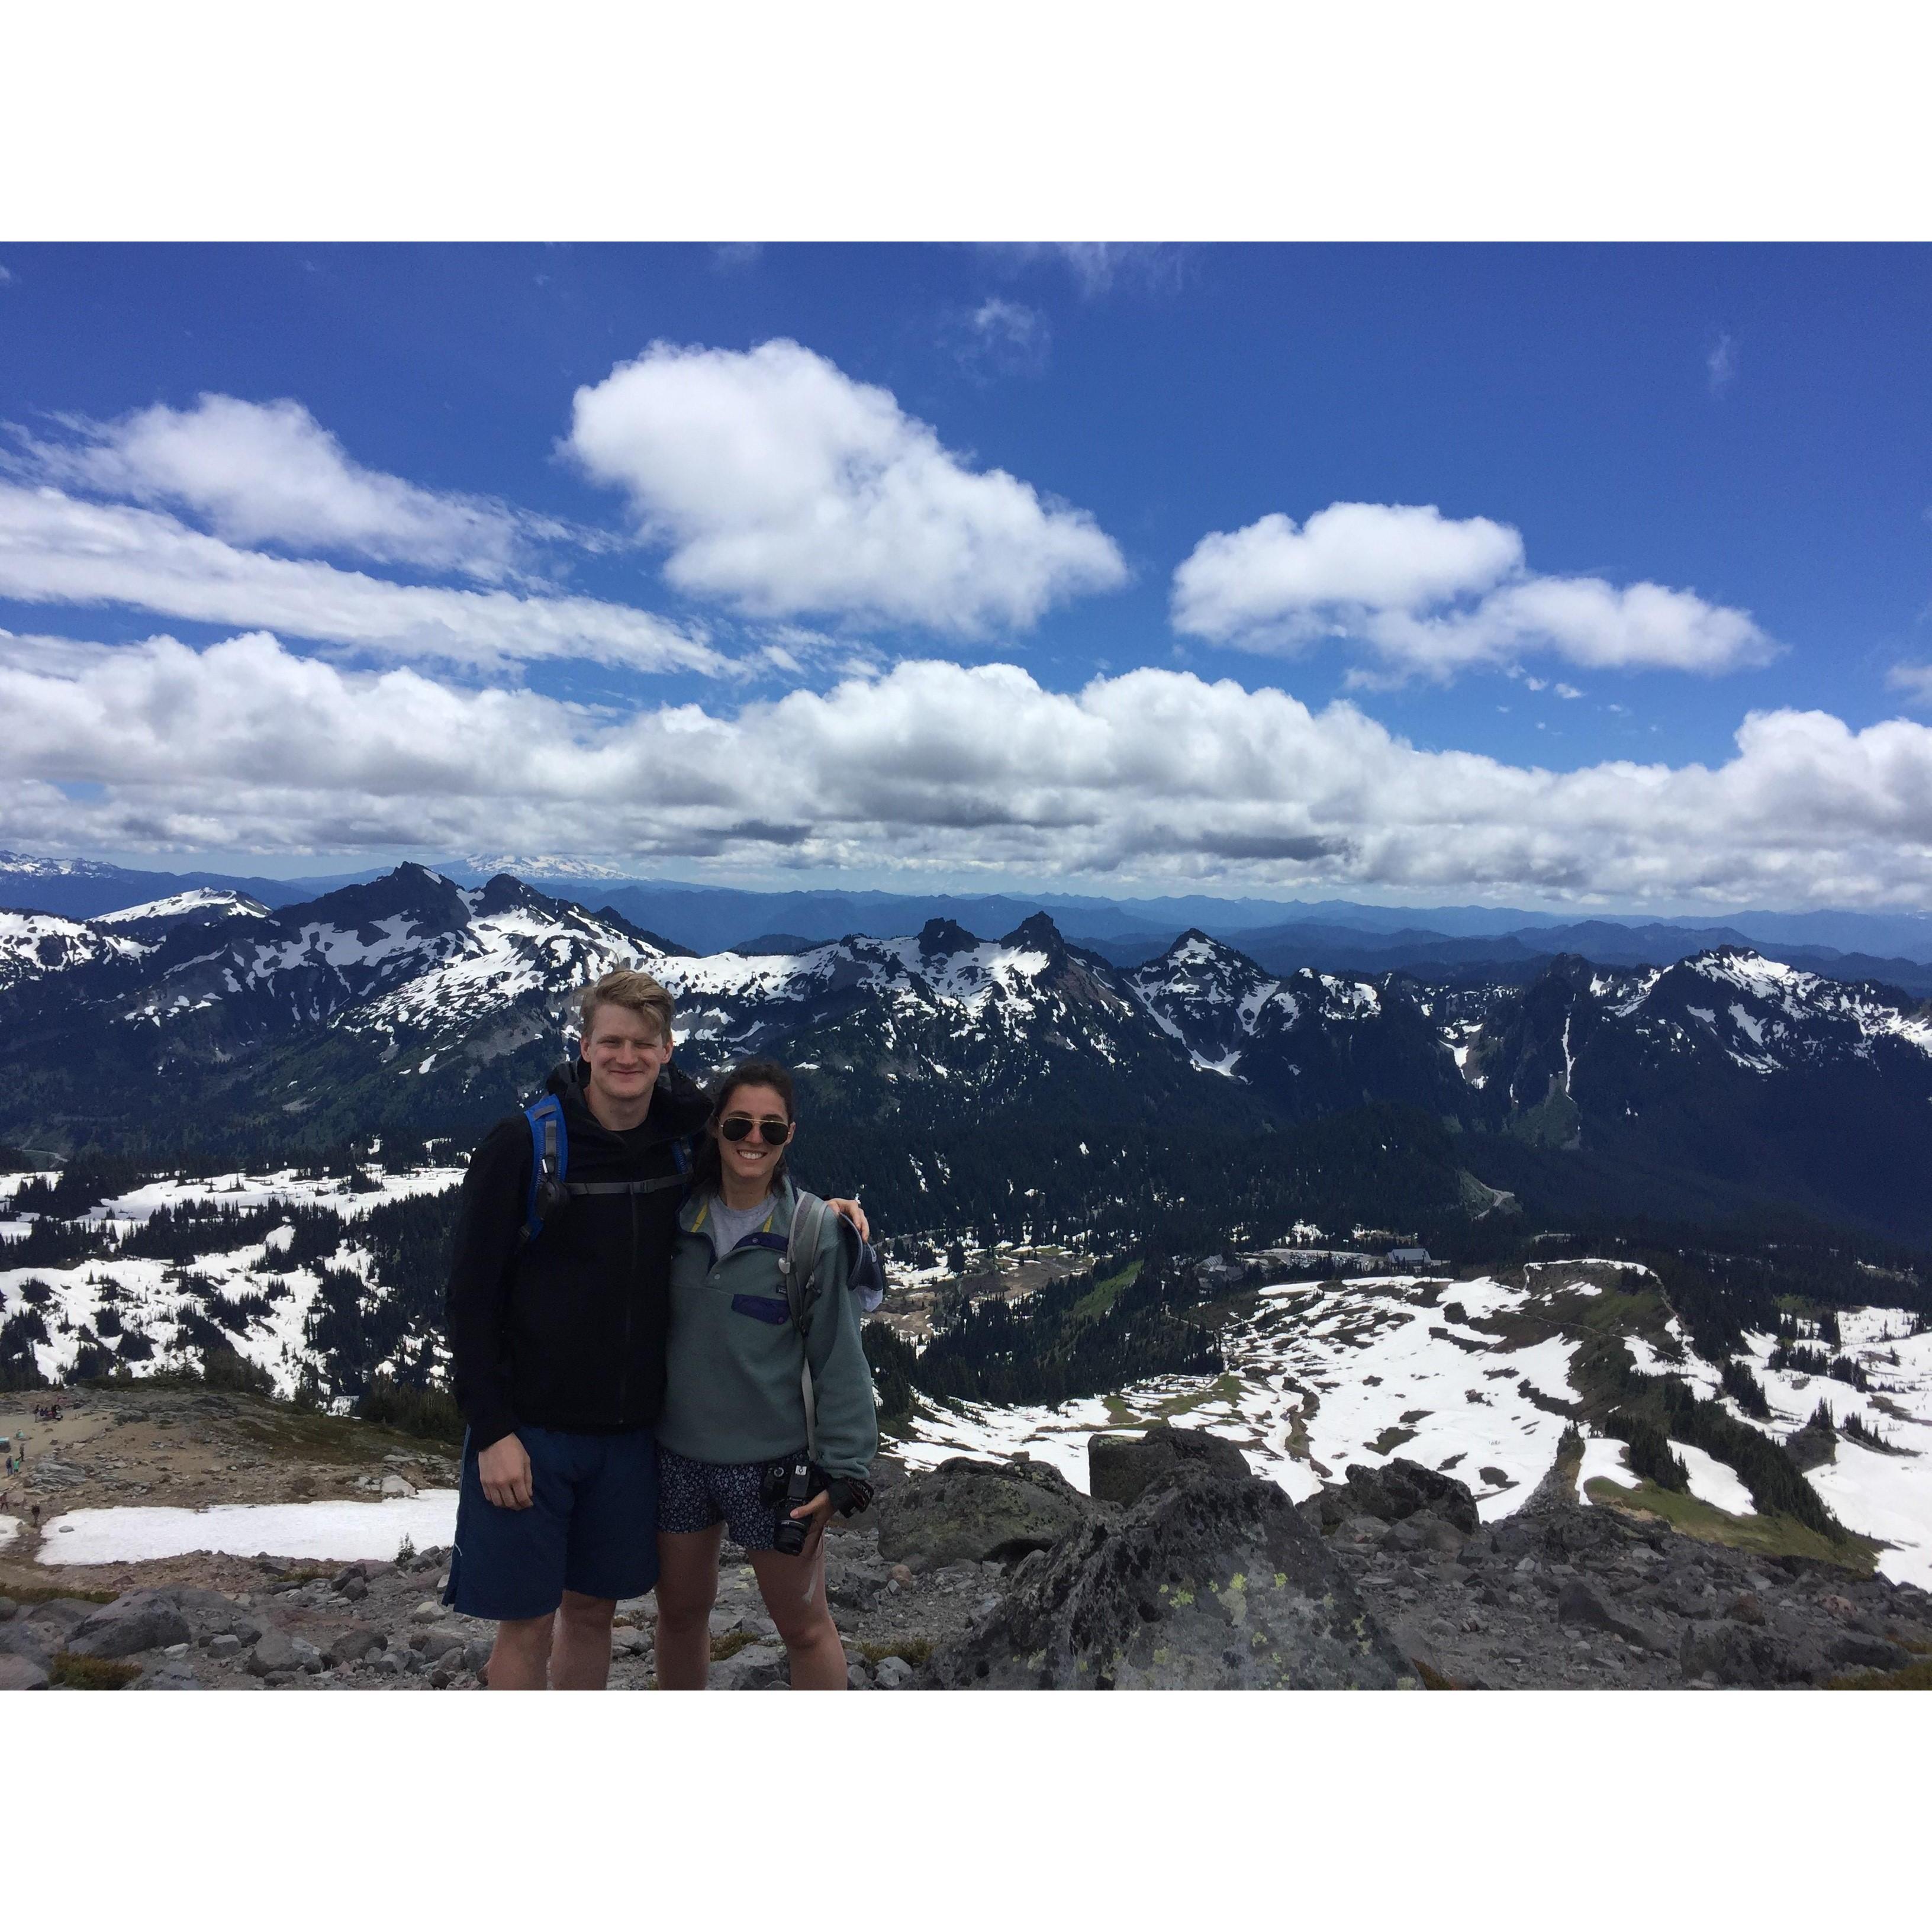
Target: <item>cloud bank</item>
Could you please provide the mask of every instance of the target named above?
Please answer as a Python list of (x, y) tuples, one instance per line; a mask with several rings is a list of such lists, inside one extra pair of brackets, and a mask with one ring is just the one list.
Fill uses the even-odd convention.
[(640, 610), (583, 597), (521, 596), (508, 592), (402, 584), (310, 559), (287, 559), (238, 547), (196, 530), (164, 512), (85, 502), (54, 489), (0, 483), (0, 596), (36, 604), (130, 606), (180, 620), (255, 628), (390, 656), (487, 669), (540, 658), (584, 658), (650, 672), (682, 669), (718, 674), (726, 664), (699, 634)]
[(720, 716), (683, 704), (612, 719), (523, 691), (453, 691), (408, 668), (352, 674), (251, 634), (199, 652), (164, 638), (138, 646), (44, 648), (0, 639), (0, 842), (34, 848), (442, 852), (520, 848), (610, 856), (626, 866), (719, 857), (760, 865), (858, 866), (902, 876), (986, 871), (1299, 890), (1317, 885), (1657, 903), (1922, 903), (1932, 889), (1932, 728), (1895, 719), (1856, 731), (1826, 713), (1782, 710), (1748, 716), (1729, 760), (1714, 767), (1610, 762), (1560, 773), (1463, 752), (1424, 752), (1344, 702), (1316, 712), (1284, 692), (1146, 669), (1054, 694), (1016, 665), (917, 662)]
[(1124, 584), (1127, 571), (1117, 547), (1086, 512), (1054, 502), (1003, 470), (976, 470), (881, 388), (854, 381), (829, 361), (790, 340), (774, 339), (746, 352), (658, 344), (575, 395), (567, 448), (591, 477), (627, 492), (642, 534), (668, 547), (665, 579), (688, 596), (721, 600), (758, 619), (817, 616), (864, 627), (905, 625), (962, 638), (1030, 628), (1054, 604)]
[(1465, 669), (1510, 665), (1527, 656), (1550, 653), (1593, 668), (1664, 668), (1713, 674), (1766, 661), (1775, 648), (1745, 612), (1709, 604), (1692, 592), (1642, 582), (1620, 589), (1598, 578), (1541, 576), (1528, 571), (1520, 533), (1486, 518), (1446, 519), (1436, 506), (1338, 502), (1311, 516), (1303, 526), (1277, 512), (1234, 532), (1210, 532), (1174, 573), (1170, 615), (1176, 631), (1216, 644), (1261, 652), (1292, 652), (1324, 638), (1341, 638), (1366, 650), (1372, 665), (1365, 677), (1422, 676), (1443, 680)]

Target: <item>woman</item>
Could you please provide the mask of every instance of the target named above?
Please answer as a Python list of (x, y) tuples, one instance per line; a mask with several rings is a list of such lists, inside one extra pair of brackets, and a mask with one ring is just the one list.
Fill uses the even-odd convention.
[[(823, 1532), (832, 1508), (849, 1516), (871, 1500), (866, 1475), (877, 1449), (875, 1407), (849, 1274), (844, 1222), (830, 1214), (822, 1218), (813, 1297), (800, 1324), (794, 1320), (782, 1271), (796, 1199), (783, 1158), (796, 1132), (792, 1079), (776, 1062), (753, 1060), (736, 1067), (722, 1083), (700, 1148), (673, 1258), (667, 1400), (657, 1431), (660, 1465), (658, 1683), (665, 1690), (705, 1687), (721, 1539), (726, 1528), (750, 1559), (767, 1610), (787, 1647), (793, 1688), (845, 1689), (847, 1662), (825, 1598)], [(791, 1507), (767, 1474), (805, 1461), (809, 1443), (814, 1495)], [(778, 1530), (789, 1519), (806, 1531), (802, 1552), (784, 1554)], [(814, 1418), (808, 1420), (800, 1369), (809, 1362)]]

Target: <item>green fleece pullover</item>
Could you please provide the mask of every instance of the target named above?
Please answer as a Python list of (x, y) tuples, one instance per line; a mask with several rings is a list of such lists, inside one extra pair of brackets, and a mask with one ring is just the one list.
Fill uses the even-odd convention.
[(722, 1258), (716, 1256), (709, 1232), (710, 1196), (694, 1196), (682, 1210), (672, 1264), (666, 1401), (656, 1432), (661, 1443), (688, 1458), (720, 1465), (765, 1462), (791, 1454), (806, 1442), (800, 1375), (802, 1352), (809, 1352), (817, 1419), (817, 1460), (830, 1477), (865, 1477), (877, 1451), (876, 1408), (838, 1216), (827, 1214), (821, 1231), (815, 1298), (802, 1337), (790, 1317), (780, 1269), (796, 1198), (788, 1182), (776, 1195), (767, 1221)]

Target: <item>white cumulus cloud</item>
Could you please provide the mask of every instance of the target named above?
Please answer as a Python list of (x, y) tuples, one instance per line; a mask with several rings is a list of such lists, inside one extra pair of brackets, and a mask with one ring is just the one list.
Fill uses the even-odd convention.
[(1539, 575), (1528, 570), (1520, 532), (1486, 518), (1448, 519), (1434, 506), (1339, 502), (1312, 515), (1303, 526), (1277, 512), (1234, 532), (1210, 532), (1174, 572), (1170, 612), (1177, 631), (1212, 642), (1259, 652), (1294, 650), (1320, 638), (1339, 638), (1366, 650), (1376, 674), (1446, 677), (1466, 668), (1513, 664), (1527, 655), (1546, 652), (1592, 668), (1666, 668), (1712, 673), (1764, 661), (1775, 648), (1748, 614), (1646, 581), (1618, 588), (1600, 578)]
[(1462, 892), (1640, 903), (1922, 903), (1932, 889), (1932, 727), (1896, 718), (1856, 730), (1828, 713), (1779, 710), (1748, 716), (1728, 759), (1710, 766), (1611, 761), (1561, 772), (1462, 752), (1424, 752), (1345, 702), (1315, 712), (1283, 692), (1146, 669), (1054, 693), (1014, 664), (916, 662), (719, 716), (692, 704), (598, 715), (525, 691), (452, 689), (410, 668), (365, 674), (300, 657), (260, 634), (196, 651), (167, 638), (114, 647), (0, 639), (0, 842), (23, 847), (440, 852), (525, 849), (608, 856), (632, 868), (663, 859), (870, 867), (914, 877), (981, 871), (1276, 890), (1374, 886), (1427, 896)]
[(854, 381), (826, 359), (788, 339), (772, 339), (746, 352), (658, 344), (575, 395), (568, 449), (593, 478), (628, 492), (644, 533), (669, 547), (664, 574), (676, 589), (766, 619), (814, 615), (866, 626), (908, 625), (963, 638), (1033, 625), (1054, 603), (1124, 583), (1127, 572), (1117, 547), (1086, 512), (1056, 503), (1002, 470), (975, 470), (882, 388)]
[(0, 596), (38, 604), (128, 605), (178, 620), (254, 628), (392, 656), (484, 668), (545, 658), (604, 662), (642, 670), (723, 670), (725, 663), (700, 636), (641, 610), (579, 596), (525, 596), (502, 590), (465, 590), (399, 584), (314, 560), (276, 557), (196, 531), (165, 512), (82, 501), (54, 489), (0, 483)]
[(178, 505), (206, 518), (218, 534), (239, 544), (280, 542), (296, 548), (350, 553), (378, 562), (459, 570), (491, 580), (508, 574), (532, 534), (556, 534), (555, 528), (484, 498), (433, 490), (357, 464), (300, 402), (285, 399), (260, 404), (219, 394), (203, 394), (191, 410), (157, 404), (108, 422), (71, 419), (64, 440), (26, 440), (32, 463), (49, 481), (147, 503)]

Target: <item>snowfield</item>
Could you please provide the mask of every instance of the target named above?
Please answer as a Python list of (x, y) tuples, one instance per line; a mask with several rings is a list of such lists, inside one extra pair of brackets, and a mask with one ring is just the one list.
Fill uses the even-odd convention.
[(268, 1204), (323, 1205), (344, 1219), (354, 1219), (382, 1203), (445, 1190), (460, 1184), (465, 1170), (460, 1167), (426, 1166), (392, 1174), (372, 1166), (364, 1170), (363, 1180), (376, 1183), (373, 1190), (355, 1190), (346, 1180), (301, 1176), (292, 1168), (260, 1176), (236, 1173), (197, 1178), (159, 1180), (95, 1206), (88, 1217), (95, 1220), (145, 1222), (161, 1208), (191, 1201), (244, 1210)]
[[(1229, 1370), (1223, 1378), (1160, 1378), (1108, 1397), (1088, 1398), (1050, 1409), (920, 1403), (905, 1460), (924, 1468), (959, 1454), (1009, 1456), (1023, 1448), (1085, 1490), (1087, 1441), (1095, 1432), (1135, 1431), (1162, 1418), (1219, 1436), (1239, 1445), (1252, 1468), (1301, 1500), (1354, 1462), (1378, 1465), (1397, 1455), (1450, 1472), (1468, 1484), (1486, 1520), (1518, 1508), (1552, 1463), (1567, 1418), (1538, 1405), (1534, 1397), (1568, 1398), (1568, 1366), (1577, 1344), (1556, 1336), (1502, 1354), (1494, 1338), (1410, 1298), (1427, 1291), (1418, 1276), (1385, 1276), (1341, 1286), (1303, 1280), (1266, 1288), (1254, 1315), (1223, 1336)], [(1434, 1286), (1473, 1318), (1518, 1309), (1550, 1292), (1540, 1286), (1532, 1294), (1488, 1280)]]
[(163, 1507), (122, 1506), (73, 1510), (46, 1524), (37, 1562), (65, 1565), (142, 1562), (200, 1552), (348, 1561), (393, 1561), (406, 1538), (417, 1549), (448, 1546), (453, 1540), (458, 1492), (448, 1489), (369, 1503), (339, 1501), (285, 1504), (219, 1505), (199, 1510)]

